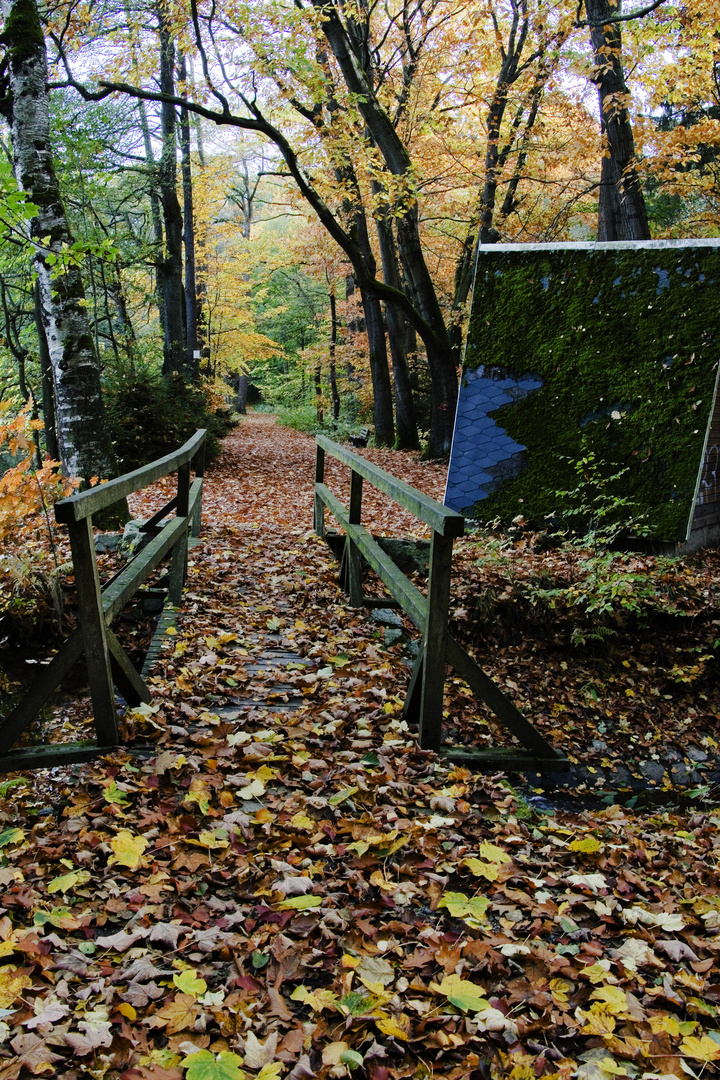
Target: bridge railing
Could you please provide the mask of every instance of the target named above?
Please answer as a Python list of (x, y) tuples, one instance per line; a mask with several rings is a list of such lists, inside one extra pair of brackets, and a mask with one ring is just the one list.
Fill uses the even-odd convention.
[[(79, 624), (13, 711), (0, 722), (0, 771), (49, 766), (86, 760), (119, 743), (115, 687), (131, 707), (150, 700), (148, 688), (111, 630), (111, 624), (162, 560), (171, 555), (167, 596), (169, 604), (179, 604), (186, 575), (188, 536), (200, 533), (206, 430), (198, 430), (181, 448), (138, 469), (54, 504), (56, 521), (68, 527), (77, 595)], [(136, 554), (105, 587), (101, 589), (94, 540), (92, 517), (171, 473), (177, 473), (176, 494), (141, 527), (146, 539)], [(96, 736), (95, 742), (48, 744), (11, 749), (84, 652), (86, 662)]]
[[(448, 631), (453, 541), (464, 534), (464, 518), (355, 453), (318, 434), (316, 442), (316, 465), (314, 499), (314, 527), (319, 536), (325, 537), (325, 508), (331, 513), (346, 535), (340, 579), (353, 606), (378, 606), (362, 594), (363, 559), (377, 573), (396, 603), (403, 609), (420, 632), (421, 639), (404, 708), (404, 719), (418, 725), (420, 748), (440, 751), (448, 760), (488, 769), (521, 770), (564, 769), (568, 762), (542, 736)], [(427, 596), (412, 583), (368, 529), (361, 524), (363, 481), (368, 482), (431, 527)], [(443, 747), (443, 708), (446, 668), (449, 664), (470, 687), (476, 696), (489, 707), (497, 722), (518, 740), (522, 749), (511, 747)], [(325, 483), (326, 454), (350, 468), (349, 506), (345, 506)]]

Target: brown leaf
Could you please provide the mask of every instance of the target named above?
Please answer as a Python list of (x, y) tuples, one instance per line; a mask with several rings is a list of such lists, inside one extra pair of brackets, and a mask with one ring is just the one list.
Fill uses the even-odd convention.
[(178, 993), (173, 1000), (155, 1012), (155, 1026), (166, 1026), (167, 1034), (173, 1034), (179, 1031), (192, 1029), (199, 1015), (199, 1011), (194, 996), (183, 993)]

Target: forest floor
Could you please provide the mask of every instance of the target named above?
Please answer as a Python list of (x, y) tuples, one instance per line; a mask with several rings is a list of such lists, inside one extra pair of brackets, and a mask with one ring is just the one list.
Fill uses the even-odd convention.
[[(667, 603), (652, 625), (639, 620), (594, 637), (584, 621), (537, 610), (538, 582), (578, 579), (575, 558), (523, 534), (480, 547), (474, 537), (458, 542), (452, 605), (453, 629), (542, 732), (577, 765), (563, 788), (535, 779), (477, 775), (420, 750), (401, 717), (413, 645), (411, 626), (392, 627), (349, 605), (337, 585), (336, 559), (311, 530), (314, 442), (257, 413), (241, 423), (207, 477), (201, 540), (191, 549), (187, 593), (149, 680), (153, 705), (124, 713), (126, 746), (90, 764), (0, 782), (0, 1080), (45, 1076), (118, 1080), (302, 1080), (306, 1077), (571, 1079), (717, 1076), (720, 1059), (720, 811), (715, 798), (718, 692), (715, 662), (717, 552), (667, 568)], [(459, 682), (449, 678), (446, 711), (451, 739), (480, 745), (498, 738), (488, 716)], [(429, 494), (442, 499), (444, 469), (409, 456), (368, 449), (367, 457)], [(378, 534), (423, 538), (416, 521), (365, 489), (363, 519)], [(348, 476), (328, 459), (327, 483), (345, 496)], [(637, 558), (622, 565), (641, 580), (652, 560)], [(132, 509), (144, 515), (163, 498), (157, 491)]]

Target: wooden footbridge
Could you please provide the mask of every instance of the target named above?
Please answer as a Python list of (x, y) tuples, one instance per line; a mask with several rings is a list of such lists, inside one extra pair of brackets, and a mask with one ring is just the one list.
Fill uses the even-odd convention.
[[(345, 534), (339, 578), (352, 606), (396, 606), (404, 611), (420, 633), (420, 643), (405, 702), (404, 717), (410, 725), (417, 725), (420, 748), (436, 751), (447, 760), (480, 769), (530, 772), (567, 769), (567, 759), (552, 747), (448, 631), (453, 541), (464, 533), (464, 518), (327, 437), (317, 436), (313, 526), (325, 538), (327, 511)], [(185, 579), (189, 538), (200, 531), (205, 433), (200, 431), (175, 453), (100, 486), (56, 503), (56, 521), (68, 526), (78, 599), (79, 624), (14, 711), (0, 721), (0, 769), (5, 772), (88, 760), (120, 744), (115, 690), (130, 707), (150, 700), (149, 690), (112, 631), (112, 623), (164, 559), (171, 561), (165, 597), (168, 605), (179, 605)], [(176, 494), (142, 526), (145, 540), (133, 558), (101, 589), (96, 559), (92, 518), (115, 503), (171, 474), (177, 474)], [(378, 538), (361, 522), (363, 483), (370, 484), (417, 517), (431, 529), (427, 595), (405, 576)], [(15, 745), (83, 653), (86, 663), (96, 738), (88, 742), (19, 746)], [(446, 746), (443, 737), (443, 698), (448, 666), (469, 685), (476, 697), (487, 705), (499, 726), (511, 734), (520, 747), (477, 748)], [(325, 482), (326, 455), (347, 466), (351, 474), (349, 506), (345, 506)], [(363, 594), (363, 576), (368, 567), (378, 575), (391, 596), (381, 601)], [(255, 657), (261, 667), (268, 659)]]

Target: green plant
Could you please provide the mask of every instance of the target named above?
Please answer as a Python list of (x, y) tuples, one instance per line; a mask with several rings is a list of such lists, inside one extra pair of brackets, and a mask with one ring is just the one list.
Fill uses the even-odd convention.
[(592, 450), (587, 450), (583, 457), (574, 460), (566, 458), (576, 475), (576, 485), (573, 489), (561, 490), (556, 493), (559, 503), (558, 518), (572, 534), (579, 534), (578, 538), (583, 546), (588, 546), (596, 551), (613, 544), (623, 535), (647, 536), (649, 531), (643, 514), (636, 514), (636, 504), (633, 498), (618, 492), (617, 486), (629, 472), (629, 467), (620, 468), (599, 459)]
[(178, 378), (166, 378), (141, 369), (133, 377), (111, 380), (106, 389), (108, 420), (114, 447), (121, 469), (127, 471), (141, 466), (176, 449), (199, 428), (207, 428), (206, 461), (215, 460), (220, 453), (220, 440), (233, 426), (230, 411), (219, 407), (212, 390), (201, 385), (187, 384)]

